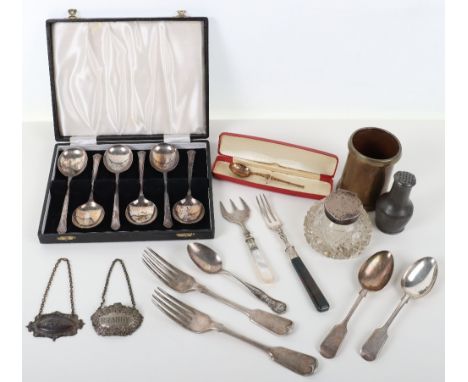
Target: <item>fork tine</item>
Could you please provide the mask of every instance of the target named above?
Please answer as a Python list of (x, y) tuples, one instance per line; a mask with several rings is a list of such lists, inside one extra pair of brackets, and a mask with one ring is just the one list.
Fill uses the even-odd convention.
[(263, 203), (263, 201), (261, 198), (261, 196), (256, 196), (256, 200), (261, 213), (264, 218), (265, 219), (270, 223), (271, 223), (270, 219)]
[(175, 275), (181, 272), (183, 272), (168, 262), (153, 250), (149, 247), (145, 250), (150, 252), (149, 257), (159, 264), (163, 268), (167, 268), (167, 270), (171, 272)]
[(245, 211), (250, 211), (250, 208), (249, 207), (242, 197), (240, 197), (240, 200), (243, 206)]
[(157, 268), (157, 267), (150, 263), (144, 257), (143, 260), (144, 264), (148, 267), (153, 274), (154, 274), (165, 283), (170, 287), (171, 281), (167, 275)]
[(168, 293), (163, 294), (164, 290), (160, 288), (154, 290), (153, 297), (155, 297), (158, 301), (176, 314), (183, 316), (186, 321), (188, 322), (192, 319), (193, 315), (193, 313), (180, 306), (176, 304), (170, 300), (164, 295)]
[(220, 202), (220, 207), (222, 215), (222, 216), (226, 218), (228, 214), (228, 213), (222, 202)]
[(238, 209), (236, 205), (235, 204), (232, 199), (228, 199), (230, 200), (230, 203), (232, 207), (233, 211), (237, 211)]
[(154, 305), (171, 319), (180, 325), (186, 328), (188, 328), (188, 322), (184, 321), (180, 316), (175, 314), (161, 303), (154, 294), (152, 300), (152, 301)]
[(158, 287), (158, 291), (163, 295), (169, 300), (170, 300), (174, 303), (179, 305), (184, 308), (189, 312), (192, 314), (194, 314), (198, 311), (196, 309), (186, 304), (180, 300), (176, 298), (162, 289)]
[(273, 211), (269, 202), (265, 194), (262, 194), (264, 202), (265, 202), (266, 207), (272, 218), (272, 220), (279, 220), (277, 216)]

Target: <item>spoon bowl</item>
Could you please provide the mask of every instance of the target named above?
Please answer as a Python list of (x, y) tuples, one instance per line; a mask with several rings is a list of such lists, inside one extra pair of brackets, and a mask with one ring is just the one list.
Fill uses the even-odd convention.
[(414, 299), (422, 297), (429, 293), (435, 284), (438, 272), (438, 266), (436, 260), (431, 257), (425, 257), (418, 260), (407, 269), (401, 279), (401, 286), (405, 293)]
[(187, 250), (192, 261), (202, 270), (207, 273), (211, 273), (212, 274), (221, 272), (223, 268), (222, 260), (218, 253), (209, 247), (200, 243), (191, 243), (187, 245)]
[(64, 150), (59, 156), (57, 165), (60, 172), (66, 177), (73, 177), (78, 175), (83, 172), (87, 165), (88, 158), (86, 153), (84, 149), (75, 147)]
[(391, 252), (385, 250), (376, 253), (367, 259), (360, 269), (358, 275), (359, 282), (363, 288), (369, 291), (378, 291), (385, 287), (393, 274), (394, 262)]
[(105, 214), (103, 207), (99, 204), (94, 201), (90, 201), (83, 204), (75, 209), (72, 215), (72, 221), (75, 226), (79, 228), (86, 229), (93, 228), (100, 224), (103, 221)]
[(231, 162), (229, 165), (230, 170), (236, 175), (242, 178), (244, 178), (248, 177), (253, 174), (252, 173), (249, 167), (240, 163), (235, 162)]
[(268, 305), (270, 309), (276, 313), (280, 314), (285, 312), (288, 306), (283, 302), (275, 299), (268, 295), (261, 289), (245, 281), (235, 274), (223, 268), (222, 258), (211, 248), (201, 243), (191, 243), (187, 245), (188, 253), (193, 262), (203, 271), (210, 274), (223, 273), (232, 277), (238, 281), (243, 285), (257, 298), (264, 303)]
[(119, 174), (126, 171), (131, 167), (133, 160), (133, 155), (131, 150), (128, 146), (122, 145), (115, 145), (108, 148), (104, 154), (104, 164), (108, 171), (114, 174)]

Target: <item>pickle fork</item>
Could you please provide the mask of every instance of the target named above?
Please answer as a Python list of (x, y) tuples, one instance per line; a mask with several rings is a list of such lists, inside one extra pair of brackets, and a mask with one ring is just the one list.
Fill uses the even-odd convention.
[(241, 197), (240, 199), (243, 209), (239, 209), (230, 198), (230, 202), (232, 207), (232, 212), (227, 211), (222, 202), (220, 202), (221, 215), (228, 221), (240, 226), (256, 267), (257, 274), (261, 280), (267, 283), (270, 283), (274, 281), (273, 273), (269, 264), (263, 253), (259, 249), (254, 238), (245, 225), (250, 216), (250, 209), (245, 201)]

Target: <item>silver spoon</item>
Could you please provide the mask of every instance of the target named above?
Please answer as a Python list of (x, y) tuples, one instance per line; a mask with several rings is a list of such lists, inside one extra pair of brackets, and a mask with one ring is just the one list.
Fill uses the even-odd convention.
[(88, 159), (87, 155), (84, 149), (78, 147), (74, 147), (63, 151), (59, 156), (57, 164), (59, 170), (67, 179), (67, 190), (64, 199), (59, 224), (56, 231), (60, 234), (63, 234), (67, 232), (67, 220), (69, 200), (69, 195), (71, 180), (73, 177), (82, 173), (86, 167)]
[(143, 181), (144, 167), (146, 152), (144, 151), (138, 151), (139, 165), (139, 173), (140, 191), (139, 195), (137, 199), (129, 203), (126, 209), (125, 214), (128, 221), (135, 225), (146, 225), (152, 223), (156, 219), (157, 215), (157, 208), (155, 204), (151, 201), (145, 198), (143, 191)]
[(213, 250), (207, 246), (200, 243), (191, 243), (187, 245), (187, 250), (191, 259), (200, 269), (207, 273), (213, 274), (218, 273), (224, 273), (234, 278), (244, 285), (253, 295), (266, 304), (275, 312), (280, 314), (285, 312), (287, 307), (285, 303), (272, 298), (259, 288), (243, 280), (235, 274), (225, 269), (223, 269), (221, 257)]
[(304, 185), (291, 182), (281, 179), (271, 175), (252, 171), (249, 167), (243, 164), (235, 162), (231, 162), (229, 166), (230, 170), (236, 175), (242, 178), (246, 178), (252, 175), (260, 176), (266, 179), (267, 183), (271, 180), (295, 186), (300, 188), (304, 188)]
[(104, 209), (101, 205), (95, 202), (93, 198), (94, 190), (94, 185), (102, 155), (100, 154), (93, 154), (93, 166), (91, 184), (91, 189), (88, 201), (75, 209), (72, 216), (72, 221), (75, 226), (79, 228), (85, 229), (89, 229), (95, 227), (101, 223), (103, 219), (105, 214)]
[(438, 272), (438, 266), (436, 260), (431, 257), (425, 257), (418, 260), (407, 269), (401, 279), (401, 286), (404, 293), (398, 305), (384, 325), (374, 331), (364, 344), (361, 349), (360, 355), (367, 361), (372, 361), (376, 359), (377, 355), (388, 338), (387, 330), (404, 305), (411, 299), (416, 299), (424, 296), (430, 292), (436, 280)]
[(172, 228), (173, 224), (171, 214), (169, 197), (168, 192), (167, 177), (167, 173), (173, 170), (177, 165), (179, 161), (179, 153), (176, 147), (167, 143), (159, 143), (150, 150), (150, 163), (154, 169), (162, 173), (164, 182), (164, 213), (163, 226), (166, 228)]
[(326, 358), (333, 358), (336, 354), (347, 332), (347, 325), (351, 317), (364, 297), (366, 296), (368, 291), (378, 291), (384, 288), (392, 276), (394, 265), (393, 255), (388, 251), (380, 251), (368, 258), (362, 265), (357, 276), (362, 287), (358, 297), (348, 313), (342, 322), (334, 326), (322, 343), (320, 347), (320, 354)]
[(173, 207), (172, 212), (174, 219), (183, 224), (193, 224), (198, 222), (204, 217), (205, 213), (205, 209), (203, 204), (192, 196), (191, 191), (191, 186), (193, 169), (196, 152), (195, 150), (190, 150), (187, 152), (188, 162), (188, 189), (186, 197), (176, 203)]
[(115, 174), (115, 181), (116, 183), (115, 188), (111, 228), (115, 231), (120, 229), (119, 195), (119, 177), (120, 173), (127, 171), (130, 167), (133, 161), (133, 154), (130, 148), (124, 145), (114, 145), (107, 149), (104, 155), (104, 165), (110, 172)]

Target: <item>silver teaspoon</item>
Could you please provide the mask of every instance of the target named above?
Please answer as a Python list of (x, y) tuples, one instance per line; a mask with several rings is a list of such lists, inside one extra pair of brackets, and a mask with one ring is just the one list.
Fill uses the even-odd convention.
[(145, 198), (143, 190), (143, 185), (144, 165), (145, 161), (146, 153), (145, 151), (138, 151), (139, 165), (139, 174), (140, 190), (139, 195), (137, 199), (129, 203), (125, 211), (125, 215), (128, 221), (135, 225), (146, 225), (152, 223), (156, 219), (157, 215), (157, 209), (155, 204), (151, 201)]
[(127, 171), (130, 167), (133, 161), (133, 154), (130, 148), (124, 145), (115, 145), (108, 148), (104, 154), (104, 165), (110, 172), (115, 174), (115, 189), (112, 215), (111, 228), (115, 231), (120, 229), (119, 195), (119, 177), (120, 173)]
[(216, 252), (206, 245), (199, 243), (191, 243), (187, 245), (187, 250), (192, 261), (203, 271), (210, 274), (223, 273), (232, 277), (238, 281), (243, 285), (258, 299), (268, 305), (271, 310), (280, 314), (286, 312), (287, 305), (283, 302), (277, 300), (271, 297), (259, 288), (243, 280), (235, 274), (223, 268), (221, 257)]
[(385, 343), (388, 337), (387, 331), (392, 322), (403, 307), (410, 299), (416, 299), (424, 296), (430, 292), (433, 287), (437, 277), (438, 271), (438, 266), (436, 260), (431, 257), (425, 257), (418, 260), (407, 269), (401, 279), (401, 284), (404, 294), (399, 303), (384, 325), (374, 331), (361, 348), (360, 354), (365, 360), (370, 361), (375, 360), (379, 352)]
[(336, 354), (347, 332), (347, 328), (348, 322), (362, 300), (366, 296), (368, 291), (378, 291), (384, 288), (388, 283), (392, 275), (394, 266), (394, 262), (392, 254), (388, 251), (380, 251), (368, 258), (361, 267), (358, 274), (358, 278), (362, 288), (355, 302), (343, 321), (332, 328), (330, 332), (323, 341), (320, 347), (320, 354), (326, 358), (333, 358)]
[(101, 223), (103, 219), (105, 214), (104, 209), (101, 205), (95, 202), (93, 197), (94, 191), (94, 185), (102, 155), (100, 154), (93, 154), (93, 166), (91, 184), (91, 189), (88, 201), (75, 209), (72, 216), (72, 221), (75, 226), (79, 228), (85, 229), (89, 229), (95, 227)]
[(183, 224), (193, 224), (198, 222), (204, 217), (205, 213), (205, 209), (203, 204), (192, 196), (191, 189), (192, 177), (194, 162), (196, 151), (194, 150), (190, 150), (187, 152), (188, 162), (188, 188), (187, 195), (181, 200), (174, 204), (172, 212), (174, 219)]
[(63, 151), (59, 156), (57, 164), (59, 170), (67, 179), (67, 190), (64, 199), (59, 224), (56, 231), (60, 234), (63, 234), (67, 232), (67, 220), (69, 200), (69, 195), (71, 180), (73, 177), (82, 173), (86, 167), (88, 159), (87, 155), (84, 149), (78, 147), (74, 147)]
[(156, 170), (163, 174), (164, 186), (164, 213), (163, 226), (168, 229), (172, 228), (173, 224), (171, 215), (170, 202), (168, 192), (168, 186), (167, 173), (175, 169), (179, 161), (179, 153), (176, 147), (167, 143), (160, 143), (151, 149), (149, 156), (151, 166)]

